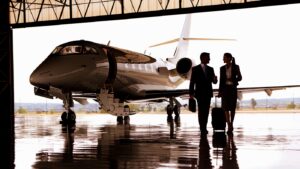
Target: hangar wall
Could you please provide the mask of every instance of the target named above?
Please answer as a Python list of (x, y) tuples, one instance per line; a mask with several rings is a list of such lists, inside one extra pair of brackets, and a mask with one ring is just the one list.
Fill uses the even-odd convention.
[(0, 125), (1, 141), (0, 148), (1, 162), (0, 164), (1, 168), (13, 168), (14, 166), (14, 107), (14, 91), (13, 86), (14, 88), (13, 77), (13, 65), (12, 42), (12, 30), (9, 24), (9, 0), (1, 0), (0, 3)]

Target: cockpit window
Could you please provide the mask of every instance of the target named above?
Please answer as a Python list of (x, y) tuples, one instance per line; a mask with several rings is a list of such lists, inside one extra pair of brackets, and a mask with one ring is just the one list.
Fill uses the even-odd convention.
[(77, 45), (73, 45), (71, 46), (66, 46), (62, 49), (60, 50), (59, 54), (62, 55), (77, 54), (81, 53), (82, 51), (82, 46)]
[(96, 49), (88, 46), (85, 46), (83, 49), (83, 53), (86, 54), (97, 54), (98, 53)]
[(58, 54), (59, 52), (62, 48), (63, 47), (59, 46), (57, 47), (53, 50), (51, 54)]
[(81, 54), (79, 53), (88, 54), (98, 54), (98, 51), (94, 48), (89, 46), (85, 46), (83, 47), (80, 45), (69, 45), (67, 46), (63, 46), (65, 47), (60, 46), (56, 47), (52, 52), (51, 54), (67, 55), (72, 54)]

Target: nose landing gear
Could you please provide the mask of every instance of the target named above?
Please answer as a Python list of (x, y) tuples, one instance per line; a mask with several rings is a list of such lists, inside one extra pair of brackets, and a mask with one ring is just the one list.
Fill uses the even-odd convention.
[(63, 126), (74, 127), (76, 122), (76, 116), (75, 112), (70, 108), (75, 106), (73, 101), (71, 92), (64, 94), (64, 98), (63, 100), (64, 108), (67, 110), (63, 112), (61, 116), (61, 120), (60, 122)]
[(61, 116), (61, 124), (70, 125), (74, 125), (76, 122), (76, 115), (74, 111), (70, 109), (68, 111), (64, 111)]

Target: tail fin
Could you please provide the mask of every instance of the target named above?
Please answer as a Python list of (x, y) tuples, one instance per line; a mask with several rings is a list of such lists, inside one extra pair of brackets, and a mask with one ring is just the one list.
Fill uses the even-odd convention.
[(177, 40), (175, 41), (179, 40), (173, 56), (172, 58), (167, 58), (168, 61), (174, 64), (176, 64), (178, 61), (180, 59), (187, 56), (189, 44), (189, 41), (184, 39), (190, 37), (191, 18), (191, 14), (187, 14), (185, 19), (181, 34), (179, 38), (180, 39), (175, 39)]
[(187, 54), (189, 43), (189, 39), (191, 23), (191, 14), (187, 14), (185, 18), (185, 20), (180, 37), (157, 44), (148, 47), (150, 47), (150, 48), (164, 45), (176, 42), (178, 42), (177, 47), (176, 47), (172, 58), (167, 58), (167, 61), (171, 63), (176, 64), (178, 60), (182, 58), (187, 56)]
[(181, 58), (188, 57), (189, 40), (190, 41), (231, 41), (235, 41), (235, 39), (221, 38), (202, 38), (204, 37), (198, 38), (191, 38), (190, 35), (191, 19), (192, 15), (191, 14), (187, 14), (185, 18), (185, 19), (181, 34), (179, 38), (177, 38), (163, 42), (150, 46), (150, 48), (164, 45), (176, 42), (178, 42), (177, 46), (175, 49), (175, 51), (173, 57), (169, 58), (167, 58), (167, 61), (171, 63), (176, 64)]

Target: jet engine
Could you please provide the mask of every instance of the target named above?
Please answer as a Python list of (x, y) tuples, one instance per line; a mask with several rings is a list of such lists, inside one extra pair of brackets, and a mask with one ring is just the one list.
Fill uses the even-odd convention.
[(192, 60), (188, 58), (183, 58), (179, 60), (176, 65), (176, 70), (179, 75), (183, 78), (185, 79), (189, 79), (190, 78), (189, 74), (191, 70), (192, 66)]

